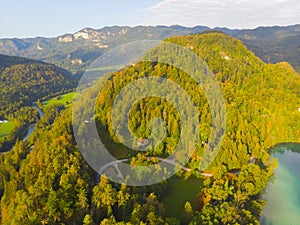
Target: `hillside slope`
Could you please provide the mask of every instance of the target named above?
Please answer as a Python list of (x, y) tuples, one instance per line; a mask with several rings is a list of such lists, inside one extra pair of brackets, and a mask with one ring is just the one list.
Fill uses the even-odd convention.
[(283, 61), (288, 61), (300, 74), (300, 25), (296, 25), (294, 26), (280, 27), (278, 26), (266, 28), (262, 27), (252, 30), (242, 30), (237, 32), (233, 34), (234, 37), (239, 39), (251, 50), (258, 56), (268, 63), (275, 63)]
[(31, 106), (32, 102), (40, 98), (54, 95), (57, 93), (61, 93), (76, 87), (76, 80), (73, 79), (70, 73), (53, 65), (23, 58), (0, 55), (0, 103), (1, 101), (0, 110), (0, 115), (2, 116), (17, 110), (23, 106)]
[[(218, 33), (204, 34), (170, 38), (165, 40), (189, 48), (207, 63), (219, 82), (226, 102), (227, 112), (227, 127), (225, 139), (223, 145), (212, 170), (219, 171), (220, 167), (229, 170), (241, 167), (247, 163), (251, 156), (265, 161), (268, 157), (267, 149), (279, 142), (288, 141), (300, 141), (300, 114), (298, 110), (300, 103), (300, 95), (299, 91), (300, 77), (288, 63), (266, 64), (245, 47), (240, 41), (226, 35)], [(199, 143), (208, 141), (210, 129), (210, 115), (208, 102), (203, 91), (198, 92), (194, 81), (177, 68), (159, 63), (143, 62), (124, 70), (117, 72), (101, 93), (99, 99), (99, 106), (96, 111), (96, 118), (103, 127), (110, 132), (111, 137), (115, 140), (111, 123), (110, 112), (114, 98), (128, 83), (145, 75), (149, 76), (153, 75), (167, 78), (178, 83), (183, 87), (187, 87), (187, 91), (199, 109), (201, 126)], [(170, 117), (167, 121), (167, 139), (154, 151), (161, 156), (168, 156), (180, 137), (180, 127), (178, 114), (170, 114), (172, 107), (161, 99), (141, 100), (136, 108), (136, 112), (132, 112), (129, 122), (132, 126), (133, 131), (137, 132), (137, 136), (146, 137), (149, 133), (147, 120), (153, 116)], [(192, 65), (196, 62), (190, 62), (188, 58), (183, 60), (188, 65)], [(156, 110), (150, 111), (159, 105), (161, 116)], [(204, 149), (199, 147), (199, 154), (203, 153)], [(126, 95), (130, 100), (130, 95)]]
[[(6, 68), (7, 67), (14, 65), (20, 64), (24, 64), (37, 63), (38, 61), (30, 59), (18, 57), (9, 56), (0, 54), (0, 71)], [(41, 61), (40, 63), (42, 63)]]

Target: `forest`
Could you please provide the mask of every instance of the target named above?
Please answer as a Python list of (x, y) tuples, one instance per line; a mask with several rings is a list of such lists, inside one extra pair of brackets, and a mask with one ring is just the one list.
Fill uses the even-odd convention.
[(0, 55), (0, 119), (6, 119), (14, 123), (13, 131), (7, 136), (0, 141), (0, 151), (5, 151), (12, 147), (18, 137), (20, 139), (25, 135), (27, 126), (30, 124), (35, 123), (38, 118), (38, 114), (37, 111), (31, 108), (32, 104), (38, 100), (48, 98), (63, 93), (68, 92), (76, 86), (77, 81), (68, 72), (53, 65), (23, 58), (6, 56)]
[[(172, 154), (182, 134), (179, 113), (169, 102), (157, 97), (141, 98), (130, 112), (129, 121), (130, 127), (138, 137), (146, 138), (150, 137), (149, 124), (150, 118), (161, 117), (166, 125), (166, 136), (159, 145), (149, 147), (148, 151), (137, 154), (126, 148), (114, 134), (111, 119), (113, 102), (123, 87), (142, 77), (161, 77), (172, 81), (184, 88), (195, 104), (200, 122), (198, 144), (187, 165), (190, 171), (180, 171), (176, 176), (187, 180), (192, 177), (200, 180), (202, 184), (192, 203), (187, 201), (182, 209), (183, 213), (176, 218), (168, 215), (164, 200), (170, 191), (171, 186), (168, 179), (153, 185), (138, 187), (111, 182), (105, 175), (99, 177), (82, 156), (76, 143), (72, 127), (72, 109), (53, 104), (44, 108), (44, 117), (37, 122), (37, 128), (31, 137), (25, 142), (17, 141), (12, 150), (0, 155), (0, 176), (1, 224), (76, 224), (93, 225), (118, 224), (122, 225), (141, 224), (259, 224), (260, 215), (266, 202), (261, 199), (261, 194), (272, 177), (278, 162), (270, 158), (269, 149), (276, 144), (282, 142), (299, 142), (300, 130), (300, 114), (298, 110), (300, 106), (300, 76), (288, 63), (266, 64), (245, 47), (242, 42), (219, 32), (212, 32), (202, 34), (172, 37), (164, 40), (190, 49), (206, 63), (213, 73), (222, 91), (226, 105), (226, 131), (220, 150), (215, 159), (205, 171), (199, 171), (199, 165), (206, 150), (204, 143), (208, 141), (211, 128), (211, 115), (208, 102), (204, 92), (188, 74), (172, 65), (156, 62), (139, 62), (114, 73), (97, 96), (96, 108), (94, 118), (101, 138), (111, 153), (122, 158), (130, 158), (130, 165), (147, 165), (154, 163), (147, 157), (156, 156), (165, 158)], [(8, 80), (18, 82), (24, 93), (31, 86), (22, 85), (22, 78), (12, 76), (18, 72), (30, 77), (26, 71), (35, 71), (45, 83), (32, 90), (35, 98), (42, 98), (41, 93), (51, 95), (47, 80), (52, 80), (39, 71), (38, 67), (33, 65), (29, 67), (17, 66), (3, 72), (0, 78), (4, 81)], [(11, 105), (10, 109), (28, 105), (31, 99), (25, 94), (18, 94), (24, 100)], [(148, 53), (152, 58), (167, 57), (164, 55), (156, 54), (159, 50), (159, 46)], [(202, 177), (201, 172), (211, 173), (214, 177)], [(88, 96), (95, 94), (92, 87), (84, 95)], [(185, 62), (193, 66), (192, 58), (184, 58)], [(30, 82), (34, 88), (35, 80), (33, 76)], [(120, 149), (127, 154), (116, 154)], [(9, 99), (12, 93), (4, 92)], [(124, 100), (131, 97), (128, 92)], [(57, 91), (61, 90), (61, 86), (57, 85)], [(82, 121), (82, 127), (88, 126)], [(143, 175), (137, 173), (137, 179)]]

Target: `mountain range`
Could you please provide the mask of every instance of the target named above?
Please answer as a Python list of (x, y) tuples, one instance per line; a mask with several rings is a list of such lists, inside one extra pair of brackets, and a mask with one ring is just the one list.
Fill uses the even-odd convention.
[(83, 72), (96, 59), (104, 53), (120, 45), (140, 40), (162, 40), (168, 37), (181, 35), (196, 34), (211, 30), (218, 30), (223, 32), (242, 41), (247, 47), (263, 60), (267, 63), (275, 63), (283, 61), (287, 61), (300, 73), (300, 25), (281, 27), (277, 26), (273, 27), (260, 27), (252, 30), (248, 29), (238, 30), (239, 29), (217, 28), (212, 29), (206, 26), (186, 27), (177, 25), (175, 26), (139, 26), (135, 27), (121, 26), (106, 27), (99, 29), (85, 28), (72, 34), (65, 34), (57, 37), (49, 38), (41, 37), (17, 39), (19, 38), (10, 38), (0, 39), (0, 54), (25, 57), (51, 63), (68, 70), (74, 74)]

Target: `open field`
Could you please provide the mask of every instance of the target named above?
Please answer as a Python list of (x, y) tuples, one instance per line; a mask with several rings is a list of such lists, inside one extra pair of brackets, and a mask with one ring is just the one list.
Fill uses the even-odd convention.
[(15, 126), (14, 122), (9, 121), (9, 122), (1, 124), (0, 125), (0, 140), (4, 138), (10, 134), (11, 133)]
[(73, 98), (75, 94), (74, 92), (69, 92), (71, 93), (67, 93), (62, 95), (57, 96), (42, 102), (42, 105), (43, 107), (55, 104), (62, 104), (66, 106), (67, 107), (71, 105), (72, 103)]

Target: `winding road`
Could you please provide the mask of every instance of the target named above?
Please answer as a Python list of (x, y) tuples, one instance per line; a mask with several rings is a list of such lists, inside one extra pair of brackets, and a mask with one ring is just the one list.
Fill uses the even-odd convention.
[[(173, 160), (157, 157), (146, 157), (146, 159), (156, 159), (160, 161), (162, 161), (174, 166), (178, 166), (183, 170), (188, 172), (192, 170), (188, 168), (180, 165), (178, 164), (176, 164), (175, 160)], [(129, 159), (125, 159), (113, 161), (111, 162), (106, 164), (100, 168), (98, 173), (101, 174), (105, 171), (104, 170), (111, 166), (114, 166), (120, 163), (127, 162), (131, 160), (131, 158), (127, 158)]]
[[(123, 175), (119, 169), (118, 166), (119, 163), (122, 163), (127, 162), (131, 160), (131, 158), (127, 158), (129, 159), (125, 159), (117, 160), (113, 161), (106, 164), (99, 169), (98, 174), (102, 175), (104, 171), (108, 168), (112, 166), (116, 169), (120, 178), (123, 178)], [(175, 159), (171, 160), (169, 159), (158, 157), (146, 157), (146, 159), (155, 159), (169, 164), (175, 166), (179, 166), (180, 168), (181, 169), (187, 172), (190, 172), (191, 170), (191, 169), (181, 165), (175, 162)], [(202, 176), (207, 177), (213, 177), (213, 174), (209, 173), (201, 173)], [(125, 179), (121, 179), (123, 180)]]

